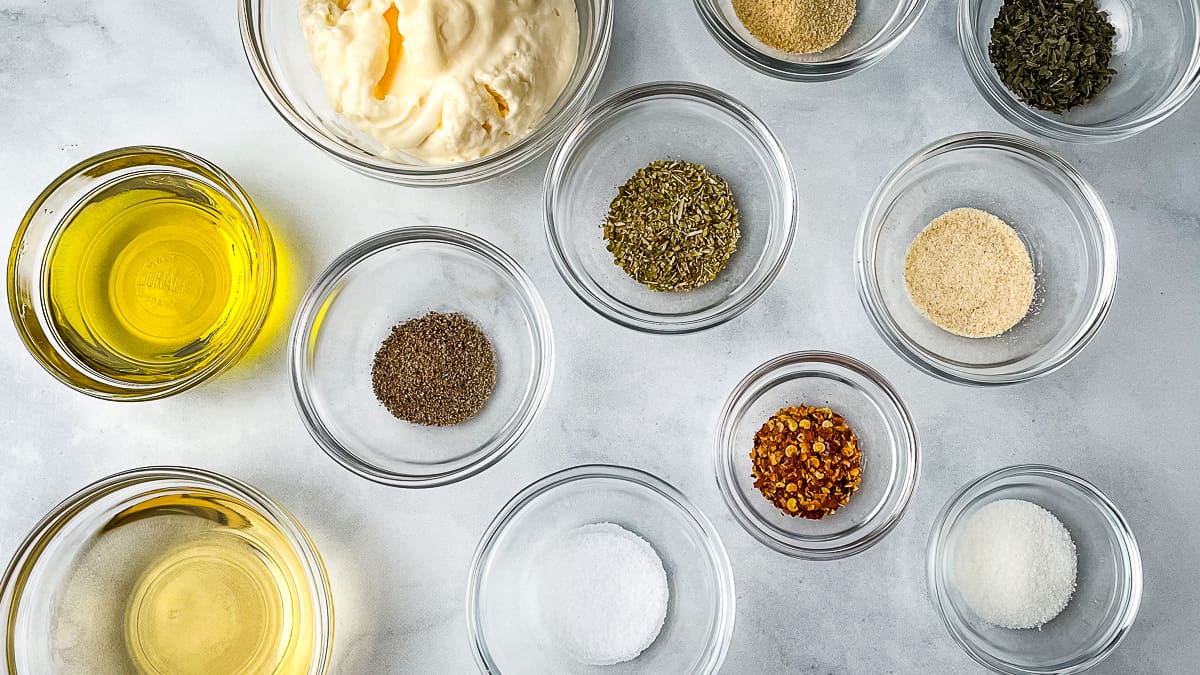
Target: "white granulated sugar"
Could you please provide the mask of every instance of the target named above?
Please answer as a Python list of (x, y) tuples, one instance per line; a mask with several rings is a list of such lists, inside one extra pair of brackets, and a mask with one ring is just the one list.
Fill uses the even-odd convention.
[(634, 659), (653, 643), (664, 625), (669, 595), (667, 577), (662, 561), (651, 545), (634, 533), (612, 523), (594, 523), (575, 528), (556, 541), (547, 553), (541, 581), (541, 604), (546, 624), (566, 651), (579, 662), (590, 665), (610, 665)]
[(982, 619), (996, 626), (1012, 629), (1039, 628), (1062, 612), (1070, 601), (1076, 586), (1077, 564), (1076, 548), (1068, 530), (1055, 516), (1045, 509), (1028, 501), (1005, 499), (987, 504), (971, 515), (963, 525), (957, 540), (953, 562), (954, 585), (968, 606)]

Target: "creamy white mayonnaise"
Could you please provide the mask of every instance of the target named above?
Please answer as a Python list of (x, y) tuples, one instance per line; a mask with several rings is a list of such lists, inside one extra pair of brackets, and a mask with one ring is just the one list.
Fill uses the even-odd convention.
[(476, 159), (500, 150), (533, 131), (562, 91), (574, 68), (580, 29), (573, 0), (300, 0), (300, 17), (311, 58), (335, 110), (387, 148), (440, 165)]

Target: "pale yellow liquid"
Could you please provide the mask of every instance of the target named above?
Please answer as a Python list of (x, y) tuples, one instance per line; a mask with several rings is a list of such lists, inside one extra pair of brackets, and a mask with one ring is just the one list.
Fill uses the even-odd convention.
[(131, 662), (139, 673), (151, 675), (306, 675), (312, 663), (314, 632), (313, 610), (300, 560), (281, 533), (245, 505), (220, 494), (192, 493), (158, 498), (139, 506), (137, 512), (124, 515), (136, 519), (161, 515), (194, 514), (225, 525), (203, 531), (154, 560), (135, 584), (127, 606), (125, 640)]
[(156, 176), (128, 179), (96, 196), (72, 217), (54, 242), (47, 266), (48, 302), (56, 334), (72, 353), (98, 373), (123, 381), (156, 383), (175, 379), (207, 366), (259, 306), (252, 272), (260, 262), (243, 214), (229, 200), (202, 183), (181, 178)]

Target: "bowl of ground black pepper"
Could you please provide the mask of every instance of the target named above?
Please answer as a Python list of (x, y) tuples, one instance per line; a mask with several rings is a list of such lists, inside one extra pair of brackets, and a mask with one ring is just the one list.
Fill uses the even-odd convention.
[(797, 81), (824, 81), (848, 76), (875, 64), (892, 52), (912, 30), (927, 5), (926, 0), (695, 0), (695, 6), (708, 31), (719, 44), (742, 63), (758, 71), (781, 79)]
[(745, 311), (765, 292), (782, 267), (795, 235), (797, 207), (793, 171), (780, 143), (760, 119), (739, 102), (712, 89), (688, 83), (660, 81), (622, 91), (592, 109), (558, 147), (548, 169), (544, 192), (544, 216), (552, 259), (565, 282), (578, 297), (604, 317), (631, 328), (658, 334), (694, 332), (723, 323)]
[(425, 487), (449, 484), (480, 472), (501, 459), (518, 443), (543, 406), (552, 376), (554, 347), (547, 311), (530, 279), (511, 257), (485, 240), (460, 231), (434, 227), (409, 227), (383, 233), (358, 244), (337, 258), (311, 286), (298, 309), (289, 344), (290, 371), (297, 407), (312, 437), (331, 457), (350, 470), (375, 482), (402, 487)]
[(1079, 142), (1111, 141), (1126, 138), (1157, 124), (1182, 107), (1200, 85), (1200, 0), (1145, 0), (1134, 3), (1109, 0), (1050, 1), (1032, 0), (959, 0), (958, 37), (966, 68), (986, 101), (1007, 120), (1029, 132), (1056, 140)]
[(1102, 200), (1086, 179), (1061, 158), (1031, 141), (1001, 134), (979, 133), (949, 137), (923, 148), (882, 182), (867, 208), (856, 241), (856, 270), (860, 297), (871, 322), (890, 347), (919, 369), (953, 383), (1003, 386), (1052, 373), (1076, 357), (1100, 329), (1113, 298), (1117, 276), (1117, 248), (1113, 225)]
[(833, 560), (857, 554), (879, 542), (900, 521), (916, 488), (920, 470), (920, 443), (912, 418), (896, 391), (876, 370), (854, 358), (827, 352), (796, 352), (768, 361), (747, 375), (731, 393), (720, 416), (715, 446), (715, 467), (718, 486), (731, 513), (747, 532), (766, 546), (792, 557), (816, 560)]

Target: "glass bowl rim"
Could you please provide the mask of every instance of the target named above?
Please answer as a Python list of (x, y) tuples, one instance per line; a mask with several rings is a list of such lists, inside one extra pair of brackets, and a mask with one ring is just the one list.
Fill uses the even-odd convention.
[[(477, 235), (461, 230), (437, 226), (412, 226), (396, 228), (370, 237), (350, 247), (320, 272), (305, 293), (296, 311), (288, 344), (288, 366), (294, 402), (306, 429), (322, 450), (344, 468), (361, 477), (383, 485), (407, 488), (437, 487), (454, 483), (478, 474), (504, 458), (524, 437), (544, 406), (553, 377), (554, 365), (554, 343), (549, 313), (533, 282), (516, 260), (497, 246)], [(449, 246), (465, 252), (482, 261), (515, 286), (524, 303), (532, 310), (533, 353), (532, 366), (533, 388), (524, 407), (518, 410), (512, 419), (521, 419), (508, 435), (499, 439), (490, 451), (458, 469), (423, 475), (412, 475), (393, 472), (360, 460), (329, 431), (312, 400), (306, 365), (309, 354), (310, 340), (320, 309), (337, 283), (362, 262), (389, 249), (415, 244), (430, 243)]]
[[(1070, 675), (1088, 670), (1109, 656), (1125, 638), (1136, 619), (1142, 599), (1143, 570), (1139, 546), (1128, 522), (1114, 503), (1097, 487), (1081, 477), (1059, 468), (1042, 464), (1019, 464), (998, 469), (970, 481), (955, 491), (934, 519), (927, 545), (926, 562), (926, 580), (931, 600), (944, 627), (961, 649), (982, 666), (1007, 675)], [(1023, 668), (991, 656), (978, 649), (955, 626), (951, 618), (952, 611), (939, 570), (951, 525), (948, 520), (952, 512), (961, 513), (966, 507), (977, 501), (993, 486), (1003, 481), (1023, 477), (1044, 478), (1067, 488), (1079, 490), (1090, 504), (1106, 516), (1105, 520), (1113, 526), (1112, 532), (1120, 542), (1129, 579), (1129, 587), (1124, 598), (1124, 608), (1114, 626), (1115, 634), (1089, 658), (1064, 668)]]
[[(655, 81), (632, 86), (617, 92), (589, 109), (575, 127), (562, 137), (549, 162), (543, 186), (543, 220), (552, 260), (561, 277), (573, 293), (597, 314), (619, 325), (650, 334), (687, 334), (711, 328), (736, 318), (756, 303), (769, 288), (782, 270), (792, 249), (798, 227), (798, 195), (795, 175), (789, 158), (778, 139), (762, 120), (739, 100), (707, 86), (683, 81)], [(579, 143), (603, 122), (635, 105), (661, 99), (683, 99), (700, 103), (719, 112), (737, 123), (769, 152), (771, 172), (782, 179), (774, 187), (780, 190), (785, 211), (779, 215), (785, 229), (779, 254), (769, 266), (762, 280), (736, 303), (728, 304), (729, 297), (717, 306), (717, 310), (695, 319), (695, 313), (683, 314), (669, 320), (648, 319), (645, 312), (631, 313), (613, 306), (591, 292), (580, 279), (581, 274), (568, 262), (564, 243), (559, 235), (555, 213), (563, 188), (563, 172), (582, 159)]]
[[(844, 559), (871, 548), (891, 532), (904, 516), (920, 481), (921, 467), (921, 447), (920, 438), (909, 409), (892, 385), (881, 373), (858, 359), (838, 353), (823, 351), (801, 351), (784, 354), (766, 361), (752, 370), (736, 385), (727, 398), (720, 415), (714, 446), (715, 472), (719, 490), (728, 509), (742, 528), (760, 543), (777, 552), (794, 558), (816, 561), (830, 561)], [(783, 370), (808, 365), (824, 365), (850, 371), (864, 378), (882, 393), (882, 398), (867, 393), (874, 402), (888, 405), (901, 421), (902, 427), (888, 427), (899, 440), (897, 454), (909, 458), (909, 468), (903, 472), (897, 471), (886, 497), (896, 488), (900, 490), (895, 506), (887, 513), (881, 511), (862, 523), (860, 527), (882, 517), (878, 522), (832, 547), (812, 547), (792, 537), (785, 540), (771, 536), (761, 527), (762, 519), (738, 499), (739, 492), (733, 485), (736, 479), (730, 472), (730, 460), (734, 451), (732, 439), (733, 420), (743, 411), (745, 396)], [(825, 373), (815, 373), (822, 379), (831, 379)]]
[[(866, 51), (819, 62), (793, 62), (777, 58), (764, 52), (753, 44), (747, 41), (733, 29), (723, 13), (716, 9), (717, 0), (694, 0), (694, 5), (709, 33), (717, 43), (738, 61), (756, 71), (778, 79), (799, 82), (816, 82), (834, 80), (851, 75), (877, 63), (892, 52), (910, 33), (925, 10), (929, 0), (900, 0), (909, 6), (903, 18), (887, 37)], [(869, 42), (878, 40), (883, 33), (879, 32)]]
[(733, 571), (727, 552), (719, 534), (708, 517), (680, 491), (668, 482), (643, 470), (612, 464), (584, 464), (553, 472), (533, 481), (508, 500), (489, 524), (479, 541), (470, 566), (466, 597), (466, 613), (468, 632), (474, 658), (482, 673), (499, 673), (498, 668), (491, 656), (480, 618), (482, 579), (493, 559), (496, 542), (515, 518), (525, 507), (548, 492), (579, 480), (600, 479), (631, 483), (647, 490), (662, 502), (676, 509), (691, 522), (704, 543), (707, 560), (713, 569), (720, 588), (715, 600), (717, 606), (715, 630), (709, 637), (706, 656), (695, 674), (711, 675), (719, 671), (731, 643), (736, 615), (736, 597)]
[[(977, 386), (1012, 385), (1047, 375), (1067, 365), (1087, 346), (1099, 331), (1107, 316), (1115, 295), (1119, 265), (1115, 227), (1101, 197), (1087, 179), (1056, 153), (1033, 142), (1013, 135), (991, 132), (970, 132), (945, 137), (923, 147), (887, 175), (873, 193), (864, 212), (855, 240), (855, 273), (860, 300), (873, 327), (888, 346), (910, 364), (925, 373), (954, 384)], [(1065, 179), (1085, 206), (1088, 218), (1085, 224), (1087, 233), (1095, 239), (1100, 250), (1099, 282), (1084, 321), (1067, 343), (1053, 354), (1014, 373), (998, 374), (987, 372), (988, 368), (952, 367), (927, 355), (927, 351), (898, 328), (880, 292), (874, 262), (875, 239), (888, 206), (884, 199), (895, 194), (896, 186), (909, 174), (927, 161), (949, 153), (967, 149), (999, 150), (1014, 153), (1038, 166), (1041, 171), (1055, 173)]]
[(1035, 112), (1010, 93), (998, 80), (987, 56), (987, 50), (975, 36), (972, 0), (959, 0), (957, 27), (957, 36), (964, 65), (977, 89), (991, 108), (1009, 122), (1029, 133), (1054, 140), (1075, 143), (1104, 143), (1125, 139), (1152, 127), (1171, 116), (1187, 102), (1200, 86), (1200, 0), (1179, 0), (1193, 4), (1195, 20), (1192, 27), (1196, 33), (1186, 77), (1176, 84), (1171, 94), (1157, 105), (1133, 119), (1117, 125), (1098, 126), (1074, 124), (1047, 117)]
[(595, 58), (588, 62), (576, 90), (561, 92), (568, 97), (562, 109), (553, 117), (544, 117), (524, 138), (501, 150), (476, 160), (446, 165), (406, 166), (351, 148), (310, 125), (296, 111), (290, 99), (283, 91), (264, 56), (265, 45), (260, 39), (260, 0), (242, 0), (238, 5), (239, 24), (244, 54), (256, 82), (271, 106), (293, 131), (326, 154), (349, 168), (375, 178), (411, 187), (431, 187), (463, 185), (486, 180), (515, 170), (534, 160), (553, 146), (559, 137), (577, 123), (595, 94), (609, 57), (614, 21), (614, 0), (572, 0), (590, 4), (595, 10)]
[(334, 607), (327, 570), (314, 542), (299, 521), (283, 506), (261, 490), (240, 480), (212, 471), (192, 467), (163, 465), (140, 467), (121, 471), (89, 483), (61, 501), (39, 520), (18, 546), (0, 580), (0, 613), (6, 652), (11, 649), (10, 631), (23, 597), (15, 592), (24, 589), (24, 584), (39, 561), (45, 547), (81, 512), (100, 499), (120, 490), (153, 482), (164, 482), (163, 489), (201, 487), (237, 498), (253, 508), (279, 528), (302, 562), (306, 576), (306, 588), (313, 602), (314, 641), (313, 662), (308, 671), (309, 675), (320, 675), (328, 671), (333, 651)]
[[(10, 318), (22, 343), (40, 367), (62, 384), (75, 391), (102, 400), (129, 402), (156, 400), (189, 390), (224, 372), (249, 351), (265, 324), (273, 302), (276, 288), (276, 254), (270, 229), (260, 216), (249, 195), (233, 177), (211, 161), (185, 150), (167, 146), (149, 145), (122, 146), (94, 154), (77, 162), (62, 172), (38, 194), (27, 210), (14, 235), (7, 263), (7, 294)], [(17, 295), (17, 259), (24, 255), (29, 229), (44, 203), (71, 180), (85, 176), (88, 171), (110, 162), (136, 157), (141, 155), (165, 157), (194, 165), (211, 174), (216, 184), (237, 207), (262, 261), (255, 270), (257, 307), (245, 324), (238, 327), (235, 339), (206, 367), (191, 374), (162, 383), (139, 384), (98, 377), (92, 370), (80, 371), (91, 381), (99, 381), (117, 391), (106, 391), (71, 381), (44, 359), (25, 326)], [(148, 164), (144, 162), (121, 168), (138, 168), (142, 174), (184, 176), (180, 168), (169, 164)], [(44, 270), (48, 251), (34, 248), (39, 257), (38, 266)], [(56, 353), (63, 349), (57, 336), (48, 335)], [(56, 241), (66, 224), (60, 222), (51, 241)], [(44, 305), (46, 296), (42, 289), (35, 301)], [(78, 360), (71, 356), (68, 363)]]

